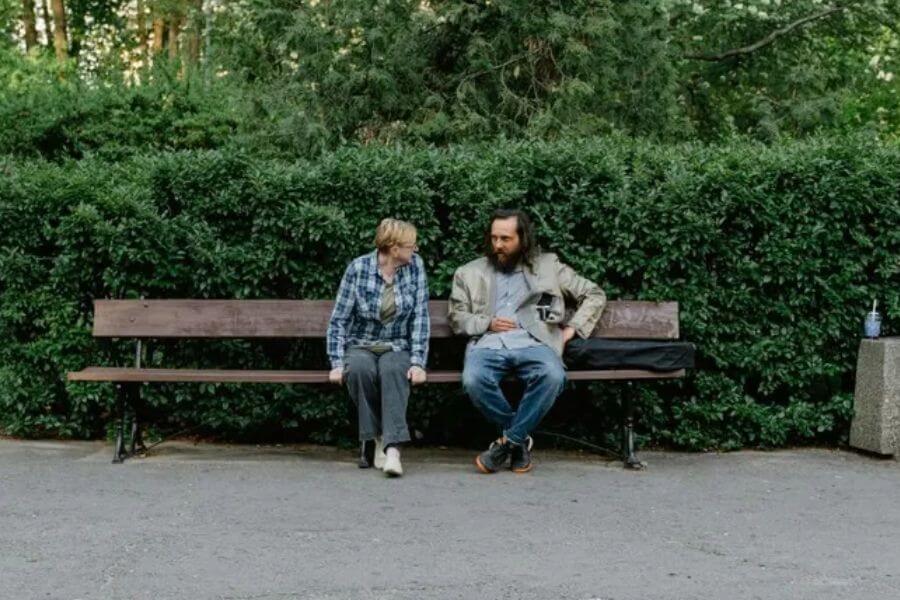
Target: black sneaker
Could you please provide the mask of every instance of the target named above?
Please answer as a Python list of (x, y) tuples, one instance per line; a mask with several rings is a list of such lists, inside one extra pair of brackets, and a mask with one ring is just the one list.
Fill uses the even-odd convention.
[(512, 445), (511, 458), (511, 463), (510, 468), (515, 473), (526, 473), (533, 469), (533, 463), (531, 457), (531, 450), (533, 446), (533, 439), (529, 435), (523, 444), (519, 445)]
[(501, 440), (497, 440), (492, 442), (488, 449), (475, 458), (475, 463), (478, 469), (483, 473), (488, 474), (497, 472), (499, 469), (504, 468), (512, 453), (513, 447), (509, 441), (501, 442)]

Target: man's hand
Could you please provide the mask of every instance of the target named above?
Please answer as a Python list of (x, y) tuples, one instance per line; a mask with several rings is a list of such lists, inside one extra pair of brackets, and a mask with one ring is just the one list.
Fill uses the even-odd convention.
[(410, 381), (413, 386), (418, 385), (424, 383), (427, 378), (426, 371), (419, 366), (413, 366), (408, 370), (407, 377)]
[(343, 381), (344, 373), (344, 368), (334, 368), (329, 373), (329, 382), (336, 385), (341, 385)]
[(568, 326), (563, 328), (563, 345), (565, 346), (568, 342), (572, 340), (576, 334), (575, 328)]
[(504, 332), (513, 330), (518, 328), (516, 320), (500, 317), (496, 317), (490, 322), (489, 330), (493, 332)]

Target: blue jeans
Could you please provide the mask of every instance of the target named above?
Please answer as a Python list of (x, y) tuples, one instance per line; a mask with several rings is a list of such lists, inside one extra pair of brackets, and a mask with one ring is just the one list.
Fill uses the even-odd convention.
[[(516, 444), (522, 444), (545, 416), (565, 386), (566, 374), (560, 357), (548, 346), (541, 345), (518, 349), (491, 349), (470, 347), (466, 354), (462, 380), (463, 387), (473, 403), (487, 419), (501, 427), (506, 438)], [(513, 375), (525, 383), (525, 391), (516, 411), (513, 410), (500, 389), (500, 382), (508, 375)]]

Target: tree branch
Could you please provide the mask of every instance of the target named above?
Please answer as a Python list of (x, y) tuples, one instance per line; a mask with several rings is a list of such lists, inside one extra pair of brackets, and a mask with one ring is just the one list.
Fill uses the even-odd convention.
[(869, 17), (871, 21), (878, 25), (886, 27), (896, 35), (900, 36), (900, 27), (898, 27), (897, 23), (889, 18), (887, 19), (882, 18), (873, 11), (869, 11), (866, 6), (863, 6), (860, 12), (863, 16)]
[(731, 49), (714, 54), (685, 54), (684, 58), (697, 60), (701, 60), (714, 62), (726, 60), (730, 58), (752, 53), (762, 48), (771, 44), (779, 38), (806, 24), (829, 16), (837, 12), (843, 11), (847, 7), (841, 6), (834, 6), (820, 12), (799, 19), (771, 32), (765, 37), (750, 45), (738, 48)]
[(476, 78), (496, 70), (504, 68), (512, 63), (517, 62), (529, 56), (530, 52), (524, 52), (505, 61), (504, 62), (483, 70), (463, 76), (460, 81), (460, 84), (470, 79)]

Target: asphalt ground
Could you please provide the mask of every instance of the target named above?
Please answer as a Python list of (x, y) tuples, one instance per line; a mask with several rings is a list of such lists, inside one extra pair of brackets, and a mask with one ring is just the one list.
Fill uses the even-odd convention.
[(601, 457), (535, 450), (536, 469), (528, 474), (479, 475), (467, 450), (404, 450), (405, 477), (390, 480), (374, 470), (359, 470), (350, 452), (320, 447), (256, 447), (170, 442), (154, 448), (148, 457), (110, 465), (112, 449), (107, 443), (0, 440), (0, 599), (40, 599), (382, 599), (478, 598), (610, 600), (687, 599), (900, 599), (900, 463), (847, 452), (817, 449), (719, 454), (643, 453), (649, 469), (635, 473)]

